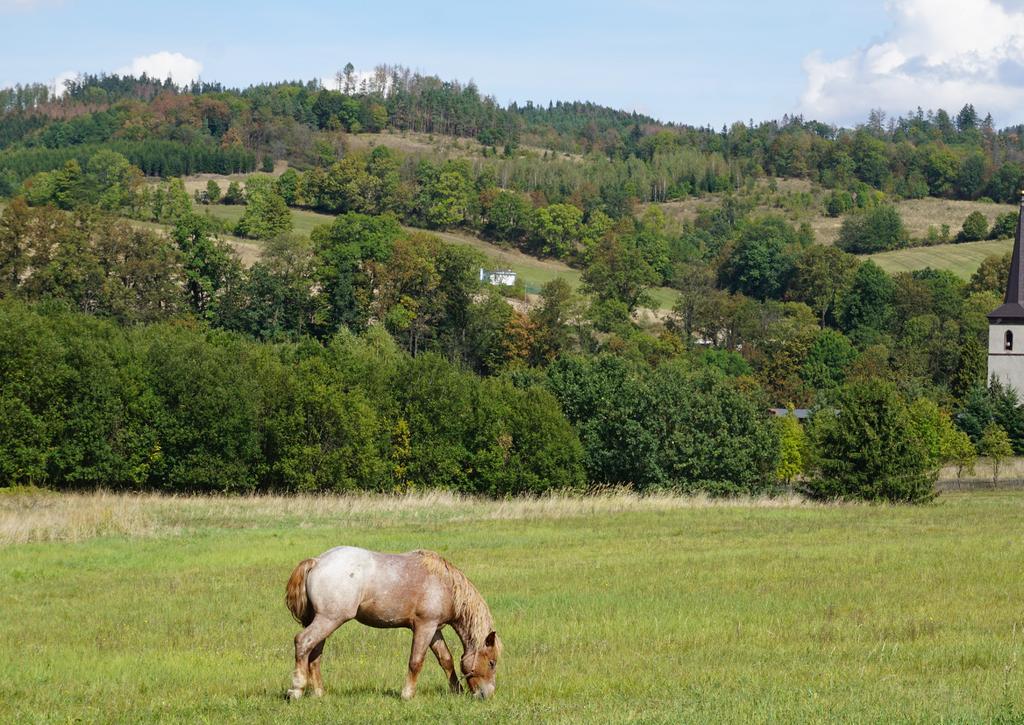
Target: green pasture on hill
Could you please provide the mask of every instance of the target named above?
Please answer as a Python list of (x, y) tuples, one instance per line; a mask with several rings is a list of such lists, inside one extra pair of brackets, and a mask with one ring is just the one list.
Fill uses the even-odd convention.
[[(89, 505), (102, 537), (54, 525), (53, 536), (75, 532), (76, 541), (0, 544), (0, 722), (631, 722), (1020, 722), (1024, 716), (1024, 542), (1024, 493), (945, 494), (934, 504), (917, 507), (667, 503), (589, 509), (585, 502), (467, 502), (465, 508), (422, 506), (375, 512), (371, 503), (344, 513), (314, 499), (303, 508), (284, 499), (254, 513), (246, 500), (148, 499), (136, 511), (112, 497)], [(424, 547), (439, 550), (464, 569), (488, 600), (505, 643), (496, 696), (486, 703), (447, 695), (441, 669), (429, 660), (415, 701), (398, 699), (410, 640), (408, 633), (346, 624), (327, 644), (324, 665), (327, 695), (285, 703), (296, 626), (282, 604), (284, 582), (297, 561), (343, 542), (392, 552)], [(0, 537), (35, 517), (60, 517), (51, 498), (0, 497)]]
[(1002, 239), (911, 248), (879, 253), (865, 257), (873, 260), (883, 269), (891, 274), (927, 268), (950, 270), (965, 280), (970, 278), (986, 257), (996, 254), (1001, 255), (1012, 249), (1013, 239)]
[[(425, 231), (440, 237), (449, 243), (469, 246), (481, 252), (489, 265), (495, 268), (511, 268), (523, 279), (527, 292), (538, 293), (544, 284), (558, 277), (564, 278), (575, 288), (581, 284), (580, 271), (557, 261), (536, 259), (516, 251), (504, 248), (466, 233), (441, 232), (430, 230), (415, 230), (410, 227), (413, 231)], [(331, 223), (333, 216), (305, 210), (292, 209), (293, 231), (307, 237), (315, 226)], [(217, 205), (197, 206), (198, 213), (206, 213), (233, 226), (241, 217), (245, 206)], [(658, 287), (649, 292), (656, 307), (666, 309), (672, 308), (678, 294), (670, 288)]]

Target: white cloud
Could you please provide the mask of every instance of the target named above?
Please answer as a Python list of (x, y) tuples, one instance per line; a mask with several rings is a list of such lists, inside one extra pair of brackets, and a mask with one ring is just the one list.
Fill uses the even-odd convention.
[(80, 74), (76, 71), (64, 71), (56, 76), (51, 85), (51, 89), (56, 97), (61, 97), (65, 91), (65, 82), (69, 80), (75, 80)]
[[(338, 75), (344, 72), (342, 70), (336, 70), (319, 76), (322, 86), (327, 89), (332, 90), (343, 90), (343, 79), (339, 79)], [(372, 87), (375, 81), (377, 75), (375, 70), (363, 70), (355, 69), (353, 73), (353, 81), (357, 90), (365, 83)], [(384, 91), (385, 95), (389, 92), (391, 84), (390, 76), (384, 79)]]
[(162, 80), (170, 77), (177, 85), (188, 83), (199, 78), (203, 67), (201, 62), (176, 52), (161, 51), (150, 55), (135, 57), (128, 65), (118, 68), (115, 72), (122, 75), (127, 74), (138, 76), (144, 73), (155, 79)]
[(871, 108), (881, 108), (891, 113), (903, 113), (914, 108), (944, 108), (954, 113), (965, 103), (972, 102), (980, 112), (991, 111), (1001, 124), (1024, 120), (1024, 9), (1020, 2), (996, 2), (992, 0), (889, 0), (886, 5), (894, 25), (885, 38), (838, 60), (826, 60), (818, 50), (808, 55), (802, 63), (807, 79), (800, 109), (808, 116), (834, 122), (846, 123), (864, 120)]
[[(118, 74), (139, 76), (144, 73), (155, 80), (163, 80), (170, 76), (177, 85), (185, 84), (198, 79), (203, 67), (201, 62), (176, 52), (161, 51), (150, 55), (136, 57), (127, 65), (117, 68), (114, 72)], [(78, 77), (81, 73), (73, 70), (67, 70), (57, 75), (50, 85), (57, 98), (64, 94), (64, 82)]]

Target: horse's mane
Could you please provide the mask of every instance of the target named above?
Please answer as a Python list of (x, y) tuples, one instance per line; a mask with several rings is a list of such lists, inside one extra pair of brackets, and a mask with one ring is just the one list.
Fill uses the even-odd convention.
[[(452, 596), (456, 618), (462, 621), (475, 647), (482, 647), (485, 639), (493, 629), (493, 620), (488, 606), (476, 588), (458, 568), (437, 553), (427, 550), (418, 550), (413, 552), (419, 556), (426, 569), (447, 584)], [(499, 656), (501, 651), (501, 639), (495, 637), (495, 648)]]

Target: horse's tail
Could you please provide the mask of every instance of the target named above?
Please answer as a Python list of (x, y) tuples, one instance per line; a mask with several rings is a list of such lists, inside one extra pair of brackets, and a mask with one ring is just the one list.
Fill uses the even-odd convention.
[(314, 613), (308, 599), (306, 588), (306, 578), (309, 571), (317, 563), (316, 559), (310, 558), (299, 563), (291, 574), (286, 587), (285, 603), (295, 619), (305, 626), (309, 625), (314, 617)]

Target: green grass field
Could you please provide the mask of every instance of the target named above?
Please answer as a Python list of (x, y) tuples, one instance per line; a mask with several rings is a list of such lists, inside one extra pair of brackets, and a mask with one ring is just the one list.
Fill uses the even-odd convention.
[(1012, 249), (1013, 239), (994, 240), (911, 248), (880, 253), (868, 256), (887, 272), (892, 273), (922, 269), (926, 267), (949, 270), (965, 279), (969, 279), (986, 257), (995, 254), (1003, 254)]
[[(467, 501), (440, 494), (408, 498), (176, 499), (159, 497), (0, 495), (0, 722), (666, 722), (1020, 722), (1024, 717), (1024, 542), (1020, 537), (1024, 492), (948, 493), (927, 507), (815, 506), (792, 500), (720, 504), (699, 499), (608, 497), (495, 502)], [(344, 542), (393, 552), (428, 546), (445, 554), (468, 573), (490, 604), (505, 646), (495, 698), (485, 703), (447, 695), (440, 668), (428, 661), (414, 702), (398, 699), (409, 645), (408, 633), (347, 624), (328, 641), (324, 662), (327, 696), (288, 704), (282, 697), (289, 680), (294, 623), (282, 604), (284, 582), (298, 560)]]

